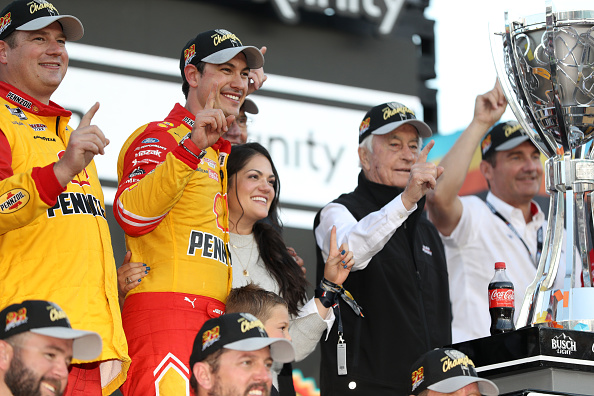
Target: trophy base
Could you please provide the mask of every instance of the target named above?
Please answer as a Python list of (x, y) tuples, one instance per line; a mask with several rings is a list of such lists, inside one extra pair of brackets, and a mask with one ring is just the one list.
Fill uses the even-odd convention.
[(579, 395), (594, 395), (594, 333), (554, 328), (539, 325), (510, 332), (468, 341), (450, 346), (465, 353), (472, 359), (480, 376), (492, 380), (499, 388), (501, 394), (531, 390), (545, 391)]

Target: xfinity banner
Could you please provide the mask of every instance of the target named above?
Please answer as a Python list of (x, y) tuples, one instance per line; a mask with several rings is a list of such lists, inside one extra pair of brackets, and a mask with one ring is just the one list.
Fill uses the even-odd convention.
[[(268, 79), (263, 89), (250, 96), (259, 108), (259, 115), (248, 114), (251, 120), (248, 125), (249, 141), (257, 141), (269, 149), (280, 174), (281, 184), (281, 201), (315, 210), (343, 193), (355, 188), (359, 171), (357, 154), (359, 125), (367, 108), (388, 101), (400, 101), (414, 109), (421, 118), (420, 100), (416, 97), (272, 75), (268, 74)], [(149, 122), (164, 119), (177, 101), (185, 105), (185, 99), (181, 91), (181, 77), (178, 83), (94, 70), (71, 66), (63, 82), (51, 99), (75, 113), (70, 126), (76, 127), (82, 115), (98, 100), (100, 107), (92, 122), (100, 127), (110, 142), (105, 155), (95, 158), (100, 179), (106, 181), (117, 181), (117, 160), (121, 146), (135, 129)], [(68, 43), (71, 60), (81, 60), (93, 64), (101, 64), (170, 76), (179, 76), (178, 60)], [(105, 203), (111, 205), (116, 189), (105, 187)], [(267, 92), (281, 94), (290, 99), (280, 99), (266, 96)], [(308, 98), (319, 101), (337, 105), (321, 105), (308, 102)], [(310, 213), (303, 223), (311, 228)], [(299, 220), (299, 213), (287, 211), (286, 216), (296, 215)], [(352, 110), (357, 106), (362, 110)]]

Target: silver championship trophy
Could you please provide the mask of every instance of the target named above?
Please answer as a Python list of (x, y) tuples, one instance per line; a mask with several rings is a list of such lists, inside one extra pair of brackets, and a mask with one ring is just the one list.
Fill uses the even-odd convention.
[[(546, 0), (546, 14), (523, 17), (513, 20), (505, 12), (503, 25), (496, 30), (491, 26), (491, 48), (499, 80), (512, 111), (532, 141), (547, 158), (545, 165), (545, 182), (550, 201), (547, 230), (544, 237), (543, 248), (534, 281), (529, 285), (516, 323), (516, 328), (535, 325), (590, 331), (594, 331), (594, 292), (591, 268), (594, 255), (594, 237), (593, 233), (594, 149), (592, 142), (594, 135), (594, 10), (555, 11), (551, 0)], [(566, 253), (566, 274), (558, 273), (562, 250)], [(553, 285), (557, 276), (564, 276), (563, 289), (554, 290)], [(573, 288), (579, 278), (583, 277), (584, 287)]]

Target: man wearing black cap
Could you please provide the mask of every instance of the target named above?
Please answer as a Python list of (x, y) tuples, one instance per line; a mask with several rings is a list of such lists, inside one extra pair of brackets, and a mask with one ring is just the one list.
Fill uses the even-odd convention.
[(56, 302), (67, 311), (75, 327), (96, 330), (103, 338), (104, 351), (94, 361), (74, 362), (70, 375), (68, 394), (101, 395), (102, 384), (106, 393), (114, 392), (125, 379), (129, 359), (118, 306), (115, 266), (102, 192), (93, 159), (96, 154), (103, 154), (109, 141), (98, 127), (90, 124), (99, 105), (95, 104), (83, 118), (75, 131), (68, 125), (71, 113), (50, 100), (64, 78), (68, 65), (67, 42), (80, 39), (83, 35), (83, 26), (77, 18), (69, 15), (61, 15), (52, 3), (40, 0), (18, 0), (7, 5), (0, 13), (0, 211), (2, 219), (0, 227), (0, 307), (25, 299), (46, 299)]
[(356, 190), (340, 197), (323, 208), (316, 217), (314, 225), (318, 256), (317, 267), (320, 281), (324, 262), (328, 254), (330, 229), (335, 224), (338, 244), (347, 242), (356, 259), (353, 271), (343, 286), (350, 291), (362, 308), (364, 317), (359, 316), (341, 301), (337, 327), (332, 330), (327, 341), (322, 341), (321, 390), (323, 395), (403, 395), (408, 393), (410, 384), (407, 372), (413, 361), (427, 350), (450, 343), (450, 309), (445, 256), (439, 236), (433, 225), (422, 216), (425, 195), (428, 189), (433, 188), (443, 169), (425, 160), (434, 143), (430, 141), (422, 151), (422, 137), (430, 137), (433, 133), (424, 122), (416, 119), (414, 112), (403, 104), (392, 102), (373, 107), (364, 117), (359, 129), (359, 158), (362, 169)]
[(190, 367), (192, 374), (190, 383), (192, 388), (197, 396), (241, 396), (251, 394), (269, 396), (272, 384), (271, 368), (273, 361), (280, 363), (287, 363), (294, 360), (294, 350), (290, 341), (283, 338), (269, 338), (261, 321), (249, 313), (234, 313), (223, 315), (217, 318), (211, 319), (202, 326), (195, 339), (190, 359)]
[(463, 396), (499, 396), (499, 389), (492, 381), (478, 377), (474, 364), (468, 356), (457, 350), (449, 348), (438, 348), (424, 354), (412, 365), (411, 381), (412, 379), (411, 396), (438, 396), (442, 395)]
[(256, 104), (250, 98), (246, 98), (239, 111), (239, 113), (234, 122), (230, 125), (228, 130), (222, 137), (233, 145), (244, 144), (247, 142), (248, 132), (247, 128), (248, 118), (246, 113), (254, 114), (258, 114), (259, 110)]
[(100, 335), (92, 331), (73, 330), (66, 314), (58, 305), (47, 301), (35, 300), (28, 300), (9, 306), (0, 311), (0, 380), (0, 396), (15, 395), (62, 395), (67, 385), (69, 367), (72, 359), (87, 361), (95, 359), (101, 354), (102, 342)]
[(224, 303), (231, 286), (231, 269), (227, 246), (229, 238), (226, 197), (227, 185), (226, 161), (231, 145), (221, 137), (235, 119), (247, 94), (262, 85), (264, 57), (258, 48), (244, 45), (236, 35), (222, 28), (200, 33), (183, 47), (180, 58), (180, 68), (186, 100), (185, 107), (177, 103), (165, 120), (149, 123), (136, 130), (123, 145), (118, 160), (119, 185), (114, 204), (114, 215), (126, 234), (126, 243), (132, 254), (131, 261), (145, 263), (150, 267), (150, 275), (143, 278), (137, 275), (125, 278), (128, 285), (122, 316), (132, 363), (126, 382), (121, 389), (124, 395), (187, 395), (190, 369), (186, 366), (196, 331), (206, 320), (224, 313)]
[[(516, 121), (502, 122), (492, 127), (504, 113), (507, 103), (500, 86), (498, 82), (492, 90), (482, 95), (477, 96), (473, 120), (440, 162), (445, 170), (435, 189), (427, 194), (429, 217), (439, 231), (445, 246), (451, 288), (456, 290), (451, 295), (453, 313), (452, 336), (455, 343), (490, 335), (490, 319), (488, 303), (488, 285), (493, 275), (495, 262), (502, 261), (507, 265), (507, 273), (515, 288), (516, 314), (523, 300), (526, 288), (534, 278), (539, 257), (542, 251), (544, 231), (546, 227), (545, 215), (534, 199), (541, 187), (543, 168), (539, 151)], [(463, 184), (477, 146), (481, 149), (480, 169), (490, 189), (485, 201), (475, 196), (458, 197), (458, 193)], [(557, 277), (555, 288), (562, 288), (563, 277)], [(565, 272), (565, 259), (562, 258), (559, 271)]]

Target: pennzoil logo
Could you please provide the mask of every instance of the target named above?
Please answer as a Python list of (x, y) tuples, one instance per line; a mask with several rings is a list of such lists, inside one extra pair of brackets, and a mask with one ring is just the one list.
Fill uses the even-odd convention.
[(16, 94), (10, 91), (6, 94), (6, 98), (17, 104), (22, 107), (33, 110), (33, 105), (31, 101), (27, 100)]
[(27, 308), (22, 308), (15, 312), (8, 312), (6, 316), (5, 331), (6, 332), (12, 329), (25, 323), (27, 323), (28, 319), (27, 314)]
[(8, 214), (13, 213), (19, 210), (25, 206), (29, 202), (30, 198), (30, 194), (26, 190), (22, 189), (13, 189), (0, 196), (0, 214)]
[(184, 49), (184, 54), (185, 66), (187, 66), (195, 56), (196, 54), (195, 48), (195, 44), (192, 44), (190, 47), (185, 50)]
[(0, 18), (0, 34), (5, 31), (12, 21), (11, 16), (11, 12), (8, 12), (8, 13)]
[(210, 346), (216, 342), (220, 339), (220, 328), (219, 326), (215, 326), (215, 327), (211, 329), (204, 332), (202, 336), (202, 349), (203, 351)]

